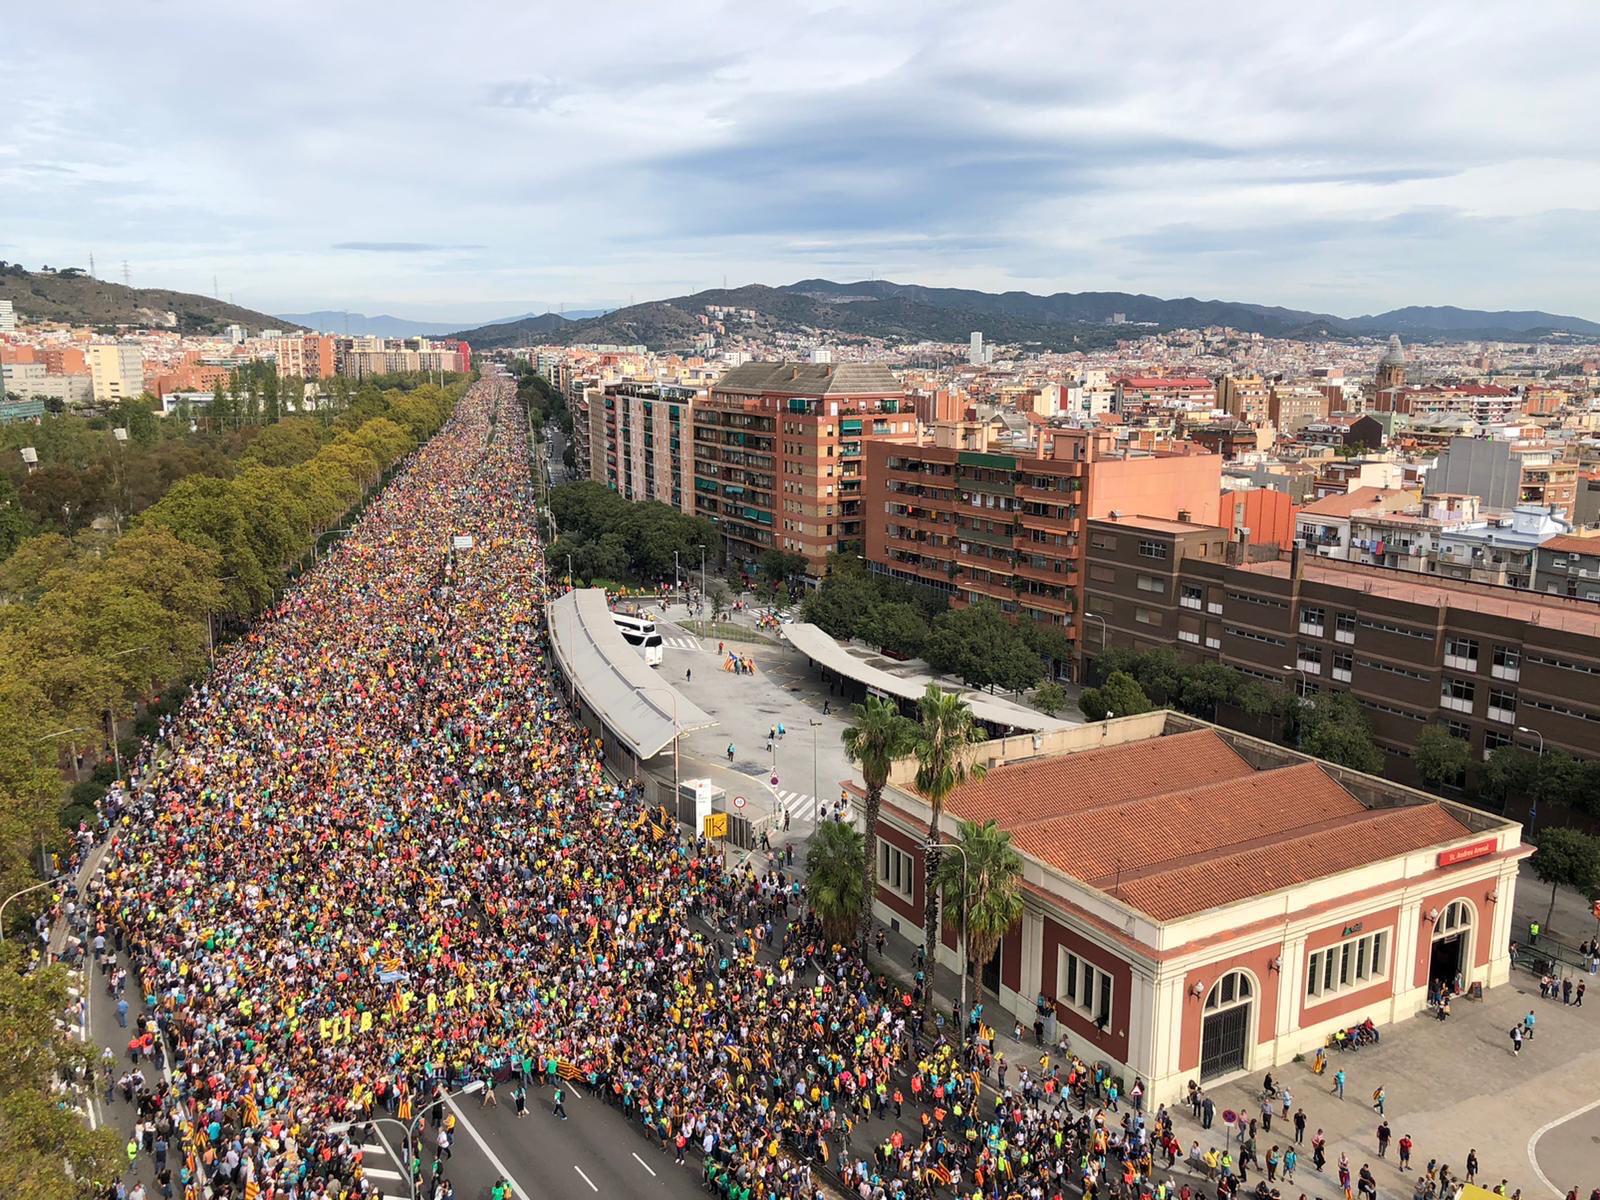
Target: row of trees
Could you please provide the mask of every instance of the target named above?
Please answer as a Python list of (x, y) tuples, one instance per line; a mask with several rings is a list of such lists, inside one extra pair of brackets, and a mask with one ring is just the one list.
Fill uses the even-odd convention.
[(569, 554), (576, 579), (591, 583), (622, 582), (651, 585), (673, 578), (675, 551), (681, 572), (698, 570), (702, 545), (708, 562), (716, 562), (721, 552), (721, 536), (709, 520), (689, 516), (669, 505), (653, 501), (633, 503), (598, 482), (585, 481), (558, 486), (550, 492), (550, 508), (557, 525), (558, 539), (549, 546), (547, 560), (553, 572), (564, 575)]
[[(839, 821), (820, 825), (808, 852), (808, 899), (832, 937), (865, 945), (870, 926), (877, 858), (877, 826), (884, 788), (895, 763), (910, 756), (916, 759), (915, 787), (932, 808), (925, 854), (924, 954), (932, 965), (939, 931), (941, 902), (965, 934), (963, 970), (987, 960), (1022, 913), (1022, 862), (1007, 834), (993, 823), (959, 822), (955, 842), (943, 843), (942, 820), (946, 799), (965, 782), (982, 778), (984, 765), (973, 760), (971, 746), (983, 737), (965, 702), (931, 684), (919, 703), (917, 721), (904, 717), (895, 703), (875, 696), (853, 707), (854, 720), (843, 736), (847, 755), (860, 767), (866, 787), (865, 834)], [(933, 973), (930, 966), (925, 1002), (927, 1013), (934, 1011)]]
[(836, 555), (822, 584), (805, 598), (802, 607), (803, 618), (840, 640), (859, 639), (897, 657), (922, 657), (937, 671), (954, 675), (973, 687), (1020, 692), (1036, 685), (1052, 662), (1066, 661), (1072, 650), (1062, 631), (1038, 623), (1011, 621), (990, 601), (951, 610), (942, 594), (870, 573), (859, 560)]
[(231, 477), (188, 475), (139, 515), (124, 535), (41, 533), (25, 539), (0, 566), (0, 888), (10, 891), (26, 883), (31, 855), (57, 842), (61, 822), (85, 815), (95, 793), (78, 791), (75, 807), (62, 812), (62, 762), (69, 749), (76, 770), (79, 747), (95, 747), (161, 695), (178, 692), (204, 669), (214, 626), (245, 622), (269, 603), (289, 571), (380, 479), (385, 471), (444, 423), (460, 390), (424, 387), (378, 394), (328, 424), (295, 417), (261, 432)]
[(1335, 693), (1303, 699), (1293, 689), (1259, 680), (1223, 664), (1187, 662), (1169, 648), (1142, 652), (1111, 647), (1093, 662), (1099, 683), (1082, 691), (1078, 706), (1089, 720), (1133, 715), (1157, 708), (1172, 708), (1210, 721), (1237, 714), (1251, 723), (1255, 731), (1292, 745), (1304, 752), (1352, 769), (1378, 774), (1385, 761), (1365, 714), (1347, 693)]

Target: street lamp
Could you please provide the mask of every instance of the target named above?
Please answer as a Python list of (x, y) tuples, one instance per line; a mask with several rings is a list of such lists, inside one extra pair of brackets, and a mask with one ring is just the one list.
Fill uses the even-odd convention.
[(570, 553), (566, 555), (568, 569), (567, 574), (567, 586), (570, 591), (573, 586), (573, 572), (572, 557)]
[(705, 604), (708, 597), (706, 579), (706, 561), (705, 554), (706, 548), (703, 544), (698, 546), (701, 557), (701, 570), (702, 580), (701, 603)]
[[(1538, 739), (1538, 758), (1542, 776), (1542, 759), (1546, 742), (1541, 732), (1527, 726), (1519, 725), (1515, 728), (1519, 732), (1533, 736)], [(1536, 781), (1533, 801), (1530, 806), (1529, 817), (1529, 833), (1533, 833), (1537, 812), (1537, 798), (1538, 784)]]
[(1287, 672), (1292, 671), (1297, 672), (1296, 684), (1297, 690), (1297, 698), (1301, 700), (1305, 699), (1309, 689), (1305, 670), (1297, 661), (1294, 665), (1284, 665), (1281, 669)]
[(678, 696), (675, 690), (668, 686), (661, 685), (643, 687), (638, 690), (644, 694), (662, 692), (668, 695), (672, 702), (674, 735), (673, 742), (674, 789), (673, 794), (673, 811), (677, 813), (680, 799), (680, 758), (679, 747), (682, 731), (679, 719)]
[[(926, 848), (937, 847), (941, 850), (953, 850), (962, 856), (962, 888), (960, 920), (961, 958), (959, 1002), (961, 1016), (958, 1022), (957, 1036), (964, 1043), (967, 1012), (967, 977), (969, 965), (967, 959), (968, 938), (967, 933), (967, 911), (969, 906), (968, 879), (969, 858), (966, 849), (957, 843), (936, 841), (930, 838)], [(932, 989), (932, 969), (936, 966), (937, 944), (931, 957), (935, 960), (930, 966), (930, 993)]]
[(680, 585), (679, 562), (679, 552), (676, 548), (673, 553), (674, 555), (674, 583), (673, 588), (674, 592), (678, 591)]
[(423, 1110), (408, 1123), (394, 1117), (383, 1116), (371, 1118), (366, 1122), (337, 1122), (327, 1126), (328, 1132), (337, 1134), (347, 1132), (358, 1125), (370, 1123), (374, 1124), (385, 1123), (397, 1125), (402, 1130), (406, 1172), (411, 1200), (416, 1200), (416, 1180), (412, 1169), (413, 1153), (412, 1146), (418, 1124), (425, 1118), (427, 1108), (433, 1103), (443, 1103), (464, 1095), (475, 1094), (485, 1086), (482, 1080), (473, 1080), (458, 1090), (444, 1095), (421, 1106)]
[(811, 718), (809, 722), (813, 732), (813, 791), (814, 813), (820, 813), (822, 803), (818, 789), (818, 730), (823, 723), (819, 719)]
[[(80, 732), (95, 732), (103, 734), (104, 730), (98, 730), (93, 727), (71, 727), (33, 739), (34, 743), (46, 741)], [(75, 781), (81, 781), (81, 773), (79, 769), (77, 748), (75, 743), (68, 743), (73, 755), (74, 777)]]
[[(1101, 639), (1100, 648), (1102, 655), (1106, 652), (1108, 645), (1108, 629), (1104, 616), (1086, 611), (1081, 612), (1081, 618), (1085, 621), (1093, 620), (1099, 622), (1101, 630)], [(1080, 659), (1086, 657), (1087, 649), (1081, 637), (1079, 641), (1080, 651), (1079, 649)], [(1080, 675), (1084, 673), (1080, 661)]]
[(47, 880), (29, 886), (13, 893), (0, 903), (0, 942), (4, 941), (4, 925), (3, 920), (5, 908), (14, 900), (21, 896), (46, 887), (52, 886), (54, 880)]

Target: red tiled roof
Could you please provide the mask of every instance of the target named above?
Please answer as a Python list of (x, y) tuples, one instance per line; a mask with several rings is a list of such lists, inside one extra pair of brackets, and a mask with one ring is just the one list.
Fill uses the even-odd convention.
[(1213, 730), (1202, 729), (1003, 765), (954, 791), (946, 809), (964, 820), (995, 820), (1010, 833), (1018, 851), (1096, 890), (1108, 893), (1160, 920), (1169, 920), (1342, 872), (1374, 860), (1468, 837), (1471, 831), (1440, 803), (1370, 809), (1313, 760), (1258, 771)]
[(1196, 786), (1184, 784), (1143, 798), (1014, 830), (1017, 847), (1100, 890), (1111, 891), (1119, 874), (1125, 879), (1198, 854), (1212, 855), (1263, 838), (1275, 839), (1330, 820), (1365, 813), (1365, 807), (1314, 763), (1308, 762)]
[(1556, 535), (1539, 544), (1540, 552), (1547, 552), (1591, 555), (1600, 554), (1600, 533), (1592, 533), (1588, 535), (1566, 534)]
[(1148, 390), (1162, 390), (1201, 389), (1214, 387), (1213, 382), (1207, 378), (1181, 377), (1123, 377), (1115, 381), (1120, 387)]
[(949, 795), (945, 807), (961, 819), (981, 821), (993, 819), (1014, 832), (1032, 822), (1057, 818), (1111, 804), (1123, 804), (1191, 784), (1205, 784), (1251, 774), (1253, 769), (1212, 730), (1197, 730), (1176, 735), (1008, 764), (988, 771), (982, 780), (968, 782)]
[(1403, 493), (1409, 502), (1416, 500), (1416, 492), (1405, 489), (1387, 489), (1371, 486), (1363, 486), (1344, 493), (1331, 495), (1303, 506), (1300, 510), (1302, 516), (1350, 517), (1356, 510), (1380, 503), (1387, 497), (1397, 497)]
[(1401, 855), (1469, 836), (1472, 831), (1439, 804), (1423, 804), (1397, 809), (1363, 810), (1352, 818), (1300, 836), (1247, 847), (1111, 886), (1116, 896), (1160, 920), (1173, 919), (1243, 899), (1266, 894), (1363, 865), (1373, 860), (1375, 847), (1381, 847), (1386, 856)]

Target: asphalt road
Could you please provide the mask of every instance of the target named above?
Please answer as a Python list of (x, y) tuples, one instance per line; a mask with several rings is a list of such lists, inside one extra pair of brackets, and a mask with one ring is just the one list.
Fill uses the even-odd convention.
[(1569, 1188), (1577, 1186), (1580, 1196), (1587, 1195), (1588, 1188), (1594, 1186), (1596, 1164), (1600, 1162), (1600, 1099), (1533, 1135), (1528, 1150), (1538, 1172), (1556, 1196), (1565, 1196)]
[[(455, 1144), (444, 1172), (461, 1200), (487, 1200), (494, 1182), (503, 1177), (511, 1181), (514, 1197), (556, 1200), (591, 1200), (594, 1196), (703, 1198), (698, 1160), (691, 1156), (680, 1167), (610, 1106), (581, 1087), (566, 1087), (568, 1121), (554, 1117), (550, 1088), (529, 1088), (527, 1116), (518, 1119), (506, 1085), (499, 1087), (498, 1106), (481, 1108), (479, 1095), (462, 1096), (450, 1103), (458, 1118)], [(91, 1041), (117, 1054), (116, 1075), (130, 1068), (125, 1048), (130, 1034), (117, 1025), (115, 1000), (107, 994), (105, 979), (91, 966), (80, 987), (88, 998), (87, 1031)], [(398, 1122), (381, 1122), (378, 1141), (366, 1144), (363, 1162), (367, 1174), (386, 1198), (409, 1198), (403, 1160), (402, 1135)], [(106, 1101), (102, 1074), (89, 1108), (92, 1123), (116, 1128), (125, 1142), (134, 1124), (134, 1106), (120, 1100)], [(126, 1179), (143, 1178), (151, 1195), (156, 1195), (152, 1160), (142, 1155)], [(424, 1171), (430, 1172), (435, 1154), (430, 1136), (423, 1134)], [(130, 1021), (138, 1010), (136, 991), (130, 989)], [(142, 1065), (148, 1077), (154, 1069), (147, 1061)]]

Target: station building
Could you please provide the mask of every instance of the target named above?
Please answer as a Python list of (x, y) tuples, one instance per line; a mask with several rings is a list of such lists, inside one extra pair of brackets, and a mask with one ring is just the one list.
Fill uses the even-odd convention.
[[(1146, 1081), (1152, 1101), (1177, 1099), (1190, 1079), (1205, 1083), (1277, 1066), (1322, 1046), (1333, 1031), (1370, 1019), (1382, 1027), (1423, 1010), (1433, 978), (1492, 988), (1507, 980), (1517, 866), (1526, 855), (1520, 824), (1179, 714), (1157, 712), (975, 745), (973, 755), (987, 770), (946, 800), (940, 840), (953, 841), (960, 820), (999, 822), (1025, 861), (1024, 914), (988, 963), (973, 966), (985, 992), (1029, 1028), (1041, 1010), (1068, 1032), (1075, 1053)], [(914, 788), (915, 762), (898, 763), (885, 790), (878, 828), (875, 916), (918, 941), (924, 897), (922, 873), (931, 809)], [(946, 914), (939, 954), (946, 966), (959, 971), (959, 932)]]

